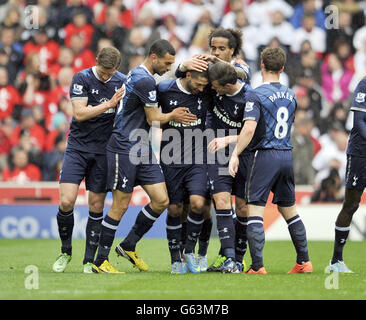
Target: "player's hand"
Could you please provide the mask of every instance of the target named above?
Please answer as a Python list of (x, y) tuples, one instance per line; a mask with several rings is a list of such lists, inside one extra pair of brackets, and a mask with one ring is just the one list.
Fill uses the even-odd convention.
[(208, 150), (212, 153), (214, 153), (221, 149), (225, 148), (228, 144), (226, 137), (219, 137), (221, 138), (216, 138), (211, 141), (208, 146)]
[(109, 103), (109, 107), (112, 108), (117, 106), (119, 101), (122, 99), (125, 93), (125, 85), (124, 85), (119, 89), (118, 89), (110, 100)]
[(234, 179), (238, 170), (239, 164), (239, 160), (238, 156), (233, 153), (230, 159), (228, 168), (230, 176), (231, 175)]
[(201, 55), (196, 55), (194, 56), (190, 59), (186, 60), (183, 64), (184, 68), (189, 71), (190, 70), (201, 72), (206, 70), (208, 67), (208, 62), (204, 54), (199, 54)]
[(188, 112), (189, 110), (189, 108), (183, 107), (178, 107), (172, 111), (172, 116), (174, 121), (177, 122), (187, 125), (189, 125), (197, 120), (197, 116), (193, 114)]

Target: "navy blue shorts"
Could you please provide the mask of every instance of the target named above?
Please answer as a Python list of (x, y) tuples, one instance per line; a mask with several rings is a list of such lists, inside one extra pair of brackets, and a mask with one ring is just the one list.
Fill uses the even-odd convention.
[(207, 173), (205, 163), (200, 165), (176, 166), (166, 166), (162, 165), (162, 169), (164, 174), (169, 198), (169, 204), (175, 204), (180, 203), (187, 199), (192, 195), (199, 195), (205, 197), (207, 192)]
[(252, 160), (253, 156), (253, 154), (249, 153), (241, 153), (239, 157), (239, 166), (238, 171), (235, 177), (232, 194), (240, 198), (245, 199), (245, 191), (246, 183), (248, 175), (248, 169), (250, 165), (250, 161)]
[(247, 178), (247, 170), (249, 162), (251, 158), (251, 154), (246, 153), (239, 156), (239, 169), (234, 179), (230, 174), (228, 170), (228, 165), (214, 164), (208, 164), (208, 175), (211, 194), (214, 194), (222, 192), (228, 192), (238, 197), (245, 199), (245, 185)]
[(358, 157), (353, 155), (347, 155), (347, 159), (346, 182), (346, 188), (349, 189), (354, 189), (358, 190), (363, 191), (366, 186), (366, 158), (362, 157)]
[(270, 192), (271, 190), (274, 194), (273, 203), (283, 207), (289, 207), (295, 204), (295, 190), (293, 168), (292, 150), (281, 150), (270, 149), (266, 150), (258, 150), (253, 154), (251, 163), (249, 169), (245, 198), (247, 204), (265, 206)]
[(119, 190), (126, 193), (132, 193), (135, 186), (140, 185), (142, 186), (155, 184), (165, 182), (164, 176), (160, 165), (152, 160), (150, 164), (135, 164), (131, 162), (128, 154), (123, 154), (107, 151), (108, 170), (107, 181), (107, 190)]
[(107, 166), (107, 159), (105, 154), (87, 153), (71, 149), (66, 149), (61, 170), (59, 183), (71, 183), (80, 185), (81, 181), (85, 178), (86, 189), (96, 193), (103, 193), (107, 192), (106, 188)]

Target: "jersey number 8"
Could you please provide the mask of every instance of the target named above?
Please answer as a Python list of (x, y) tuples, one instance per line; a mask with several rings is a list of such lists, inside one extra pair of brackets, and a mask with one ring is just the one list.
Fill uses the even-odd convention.
[(276, 119), (277, 117), (277, 125), (276, 125), (274, 134), (277, 139), (282, 139), (286, 137), (288, 130), (288, 126), (287, 121), (289, 116), (288, 109), (285, 107), (280, 107), (277, 112)]

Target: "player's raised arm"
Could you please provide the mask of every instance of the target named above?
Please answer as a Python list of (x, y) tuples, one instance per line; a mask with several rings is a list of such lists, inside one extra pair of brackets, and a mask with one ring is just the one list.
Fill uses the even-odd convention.
[(115, 108), (118, 104), (118, 103), (124, 95), (125, 89), (123, 85), (113, 96), (110, 100), (93, 107), (87, 105), (88, 99), (73, 99), (72, 102), (73, 111), (73, 115), (76, 121), (83, 121), (88, 120), (97, 116), (105, 112), (111, 108)]
[(190, 110), (189, 109), (184, 107), (179, 107), (173, 110), (172, 112), (168, 113), (161, 113), (158, 109), (157, 107), (152, 108), (150, 107), (145, 107), (145, 112), (147, 121), (151, 127), (153, 122), (157, 121), (161, 124), (163, 124), (173, 120), (180, 123), (188, 125), (193, 122), (197, 120), (197, 116), (186, 111)]

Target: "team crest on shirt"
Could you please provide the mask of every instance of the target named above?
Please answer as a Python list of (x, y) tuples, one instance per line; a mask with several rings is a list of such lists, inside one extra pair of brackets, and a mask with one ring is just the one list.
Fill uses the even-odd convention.
[(154, 91), (150, 91), (149, 94), (149, 98), (151, 101), (155, 101), (156, 99), (156, 90), (152, 90)]
[(245, 111), (248, 112), (252, 111), (253, 110), (254, 102), (247, 102), (245, 106)]
[(74, 84), (73, 87), (73, 93), (78, 95), (82, 94), (82, 92), (83, 86), (78, 84)]
[(357, 103), (361, 103), (365, 102), (365, 99), (366, 93), (359, 92), (356, 97), (355, 100)]

